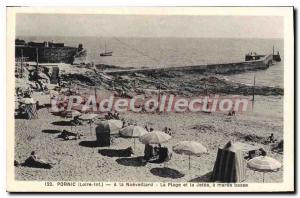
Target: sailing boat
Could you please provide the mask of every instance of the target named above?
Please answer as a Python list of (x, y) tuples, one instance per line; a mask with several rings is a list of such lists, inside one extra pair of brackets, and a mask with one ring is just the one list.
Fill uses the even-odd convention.
[(102, 53), (100, 53), (100, 56), (112, 56), (112, 53), (114, 52), (110, 51), (106, 51), (106, 41), (105, 44), (105, 51)]

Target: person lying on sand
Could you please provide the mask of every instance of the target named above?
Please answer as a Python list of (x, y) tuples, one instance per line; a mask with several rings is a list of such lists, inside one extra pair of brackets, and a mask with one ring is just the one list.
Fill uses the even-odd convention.
[(35, 151), (32, 151), (30, 155), (25, 161), (23, 164), (20, 165), (24, 166), (38, 168), (51, 169), (52, 167), (53, 166), (49, 163), (45, 162), (42, 160), (37, 158), (36, 153), (35, 155)]
[(61, 134), (58, 135), (58, 138), (61, 138), (65, 140), (71, 140), (70, 137), (74, 137), (71, 139), (75, 140), (80, 139), (83, 135), (78, 133), (78, 132), (76, 133), (70, 132), (66, 130), (63, 130)]
[(282, 139), (281, 141), (274, 146), (273, 147), (271, 150), (274, 152), (281, 153), (283, 152), (283, 145), (284, 143)]
[(82, 123), (79, 119), (79, 116), (74, 116), (73, 120), (70, 121), (73, 125), (78, 126), (78, 125), (82, 125)]
[(172, 135), (171, 128), (165, 127), (164, 130), (165, 133), (171, 136)]

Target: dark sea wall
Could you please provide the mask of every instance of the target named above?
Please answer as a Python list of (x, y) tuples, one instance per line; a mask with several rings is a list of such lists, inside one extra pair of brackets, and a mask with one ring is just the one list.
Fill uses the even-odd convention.
[(15, 56), (15, 57), (19, 57), (23, 56), (28, 58), (28, 61), (36, 61), (37, 59), (37, 53), (36, 49), (38, 49), (38, 61), (41, 63), (60, 63), (58, 62), (68, 63), (72, 64), (74, 60), (74, 56), (77, 52), (77, 48), (73, 47), (42, 47), (38, 48), (25, 46), (23, 47), (16, 47)]

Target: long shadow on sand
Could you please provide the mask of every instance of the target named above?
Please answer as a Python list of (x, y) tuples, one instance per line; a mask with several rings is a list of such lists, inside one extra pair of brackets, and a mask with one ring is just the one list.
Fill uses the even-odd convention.
[(81, 141), (80, 143), (79, 141), (79, 145), (85, 147), (93, 148), (98, 147), (100, 147), (98, 142), (96, 141)]
[(130, 154), (132, 153), (126, 152), (126, 149), (103, 149), (98, 151), (101, 155), (109, 157), (130, 157)]
[(69, 121), (56, 121), (51, 123), (51, 124), (58, 126), (73, 126), (73, 124)]
[(209, 172), (201, 176), (190, 180), (189, 182), (201, 182), (199, 183), (204, 182), (211, 182), (211, 178), (212, 172), (213, 171)]
[(121, 165), (127, 166), (131, 166), (136, 167), (145, 166), (146, 164), (147, 163), (142, 161), (143, 157), (144, 156), (139, 156), (141, 157), (127, 158), (122, 158), (116, 159), (116, 162)]
[(42, 130), (42, 133), (54, 134), (61, 133), (61, 131), (59, 130), (45, 129), (46, 130)]
[(170, 178), (175, 179), (180, 178), (184, 176), (184, 174), (174, 169), (169, 168), (165, 167), (163, 168), (152, 168), (150, 171), (153, 175), (165, 178)]

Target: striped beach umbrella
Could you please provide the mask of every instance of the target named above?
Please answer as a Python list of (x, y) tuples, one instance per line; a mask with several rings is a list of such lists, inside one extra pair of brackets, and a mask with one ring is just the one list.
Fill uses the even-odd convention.
[(200, 155), (208, 152), (207, 148), (205, 147), (200, 143), (193, 141), (184, 141), (180, 142), (174, 146), (173, 145), (173, 150), (175, 153), (187, 155), (189, 156), (189, 171), (191, 167), (190, 159), (191, 155), (199, 156)]
[(282, 166), (282, 164), (278, 161), (277, 160), (267, 156), (260, 156), (252, 159), (247, 163), (247, 167), (251, 169), (252, 170), (260, 172), (264, 173), (263, 174), (263, 183), (264, 181), (264, 174), (267, 172), (275, 172), (279, 170)]

